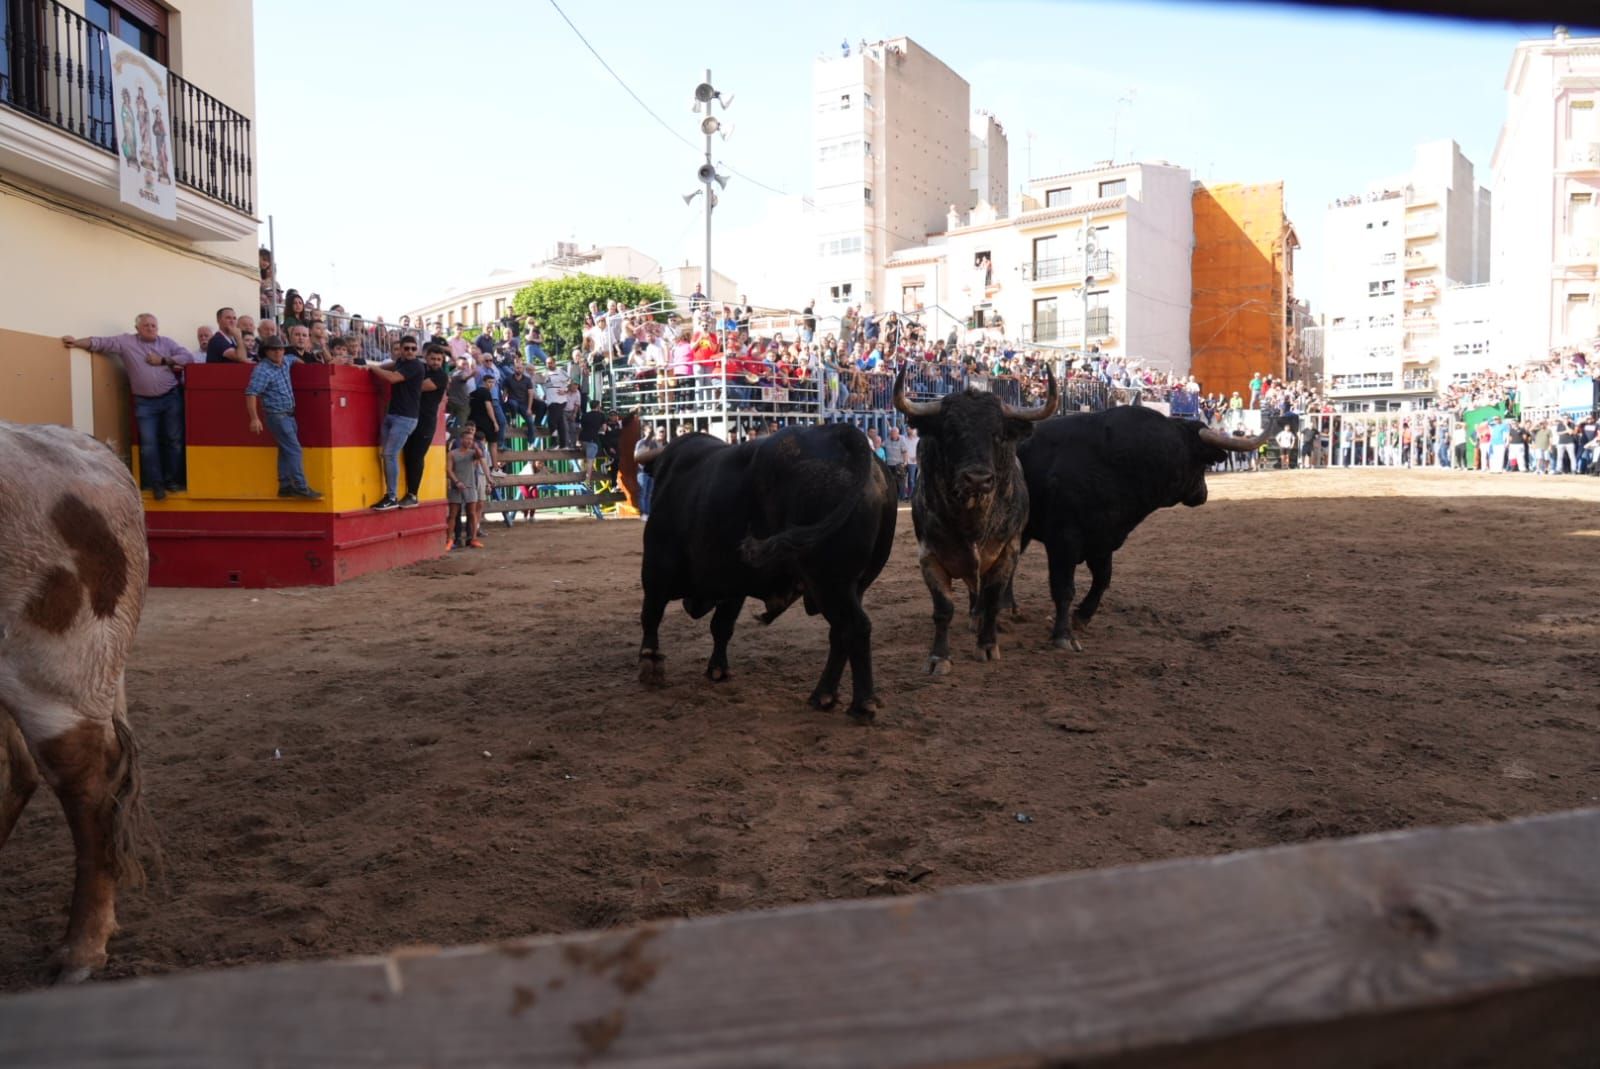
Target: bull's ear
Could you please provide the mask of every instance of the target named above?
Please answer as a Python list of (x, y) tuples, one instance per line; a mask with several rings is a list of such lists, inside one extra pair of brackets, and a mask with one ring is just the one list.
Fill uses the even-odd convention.
[(1030, 437), (1035, 427), (1035, 421), (1011, 417), (1003, 420), (1005, 438), (1009, 440), (1020, 441)]

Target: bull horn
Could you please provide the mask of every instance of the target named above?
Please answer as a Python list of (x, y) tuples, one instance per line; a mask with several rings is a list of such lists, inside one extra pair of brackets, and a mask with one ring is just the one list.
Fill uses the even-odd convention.
[(1200, 441), (1226, 451), (1237, 452), (1254, 452), (1270, 439), (1272, 432), (1270, 428), (1263, 430), (1259, 436), (1241, 438), (1223, 434), (1209, 427), (1202, 426), (1199, 432)]
[(911, 418), (933, 416), (941, 411), (941, 402), (913, 402), (906, 397), (904, 383), (906, 372), (903, 367), (897, 374), (895, 381), (893, 402), (896, 409)]
[(1054, 413), (1059, 403), (1059, 393), (1057, 383), (1052, 371), (1047, 370), (1047, 396), (1044, 404), (1038, 408), (1030, 409), (1015, 408), (1007, 404), (1003, 406), (1003, 412), (1006, 417), (1032, 422), (1044, 420)]
[(641, 466), (654, 460), (664, 452), (666, 447), (663, 445), (658, 445), (643, 452), (635, 454), (635, 463)]

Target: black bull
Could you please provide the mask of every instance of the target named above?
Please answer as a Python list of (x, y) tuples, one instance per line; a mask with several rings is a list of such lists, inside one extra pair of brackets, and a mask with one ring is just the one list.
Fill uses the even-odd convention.
[(966, 584), (977, 621), (979, 656), (985, 660), (998, 660), (997, 619), (1001, 598), (1011, 581), (1020, 551), (1020, 537), (1029, 513), (1029, 497), (1017, 459), (1017, 444), (1054, 411), (1059, 399), (1055, 378), (1050, 375), (1046, 404), (1034, 410), (1013, 409), (991, 394), (971, 389), (927, 403), (911, 402), (904, 394), (904, 370), (896, 379), (894, 404), (920, 433), (919, 480), (913, 499), (913, 520), (920, 551), (920, 566), (933, 601), (935, 634), (927, 666), (929, 673), (944, 673), (950, 669), (948, 629), (955, 610), (950, 591), (956, 579)]
[(710, 627), (714, 645), (705, 673), (714, 682), (729, 678), (727, 647), (746, 596), (764, 600), (767, 611), (758, 618), (767, 624), (800, 597), (809, 615), (822, 614), (829, 624), (829, 653), (809, 703), (823, 709), (833, 707), (846, 661), (852, 672), (851, 716), (866, 720), (876, 712), (870, 645), (871, 625), (861, 598), (887, 562), (895, 532), (897, 504), (892, 477), (859, 430), (842, 424), (788, 429), (750, 443), (731, 445), (705, 434), (684, 435), (646, 461), (655, 480), (650, 515), (644, 531), (641, 682), (658, 685), (664, 681), (658, 629), (667, 603), (679, 598), (695, 620), (714, 610)]
[[(1243, 438), (1227, 436), (1196, 421), (1165, 416), (1154, 409), (1132, 406), (1092, 413), (1070, 414), (1043, 424), (1018, 450), (1031, 506), (1021, 546), (1035, 540), (1044, 544), (1048, 559), (1051, 596), (1056, 609), (1051, 638), (1056, 647), (1082, 650), (1075, 633), (1086, 629), (1111, 581), (1113, 554), (1141, 522), (1157, 509), (1179, 505), (1197, 507), (1207, 500), (1206, 470), (1232, 453), (1256, 451), (1268, 438), (1271, 428), (1258, 437)], [(1087, 562), (1093, 582), (1081, 603), (1070, 613), (1077, 564)]]

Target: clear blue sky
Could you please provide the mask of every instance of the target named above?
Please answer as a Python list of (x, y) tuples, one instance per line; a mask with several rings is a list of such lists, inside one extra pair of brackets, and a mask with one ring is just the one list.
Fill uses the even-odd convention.
[[(1285, 180), (1290, 213), (1302, 239), (1299, 288), (1316, 301), (1323, 217), (1328, 200), (1408, 168), (1416, 142), (1455, 138), (1487, 184), (1489, 158), (1505, 108), (1502, 83), (1515, 41), (1548, 35), (1550, 26), (1490, 26), (1250, 5), (1013, 2), (885, 2), (870, 7), (834, 0), (776, 5), (560, 1), (565, 12), (641, 98), (687, 139), (699, 141), (689, 95), (707, 67), (734, 101), (720, 159), (768, 185), (796, 194), (809, 192), (810, 77), (815, 56), (837, 53), (841, 41), (909, 35), (969, 80), (973, 106), (995, 112), (1010, 135), (1012, 190), (1030, 173), (1044, 176), (1110, 157), (1113, 113), (1120, 115), (1117, 158), (1168, 159), (1208, 182)], [(666, 263), (698, 258), (700, 214), (679, 199), (694, 187), (698, 153), (672, 137), (615, 83), (545, 0), (458, 0), (446, 5), (395, 0), (378, 19), (367, 4), (276, 0), (255, 5), (260, 214), (275, 216), (281, 280), (370, 316), (392, 315), (499, 267), (531, 263), (558, 240), (632, 245)], [(716, 225), (729, 241), (718, 267), (738, 277), (745, 256), (786, 254), (758, 237), (777, 196), (735, 177), (721, 199)], [(799, 305), (808, 294), (752, 294), (753, 299)]]

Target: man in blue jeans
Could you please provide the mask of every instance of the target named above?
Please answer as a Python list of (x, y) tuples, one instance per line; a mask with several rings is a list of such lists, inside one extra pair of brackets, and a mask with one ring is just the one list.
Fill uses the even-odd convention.
[[(585, 479), (589, 486), (591, 493), (595, 492), (594, 483), (602, 437), (607, 421), (607, 416), (601, 409), (599, 400), (591, 400), (588, 411), (583, 414), (580, 420), (580, 430), (578, 439), (585, 453)], [(603, 519), (603, 513), (599, 505), (592, 505), (592, 513), (596, 519)]]
[(261, 342), (259, 349), (261, 359), (255, 366), (245, 391), (246, 407), (251, 434), (262, 434), (264, 422), (277, 444), (278, 496), (319, 500), (323, 495), (309, 487), (304, 473), (302, 448), (298, 440), (290, 367), (301, 360), (297, 357), (285, 357), (283, 341), (277, 337)]
[(388, 410), (381, 427), (379, 447), (384, 471), (386, 493), (372, 508), (376, 511), (418, 507), (418, 499), (413, 495), (398, 498), (400, 487), (399, 456), (406, 441), (418, 424), (420, 412), (421, 389), (425, 376), (424, 364), (418, 359), (418, 342), (412, 334), (401, 337), (391, 368), (374, 364), (368, 365), (370, 372), (391, 385)]
[(156, 501), (164, 500), (168, 492), (183, 488), (184, 409), (178, 368), (201, 361), (189, 350), (174, 340), (160, 335), (156, 316), (142, 312), (136, 319), (134, 333), (113, 336), (61, 337), (63, 346), (119, 357), (123, 363), (134, 399), (134, 413), (139, 435), (142, 485), (151, 490)]

